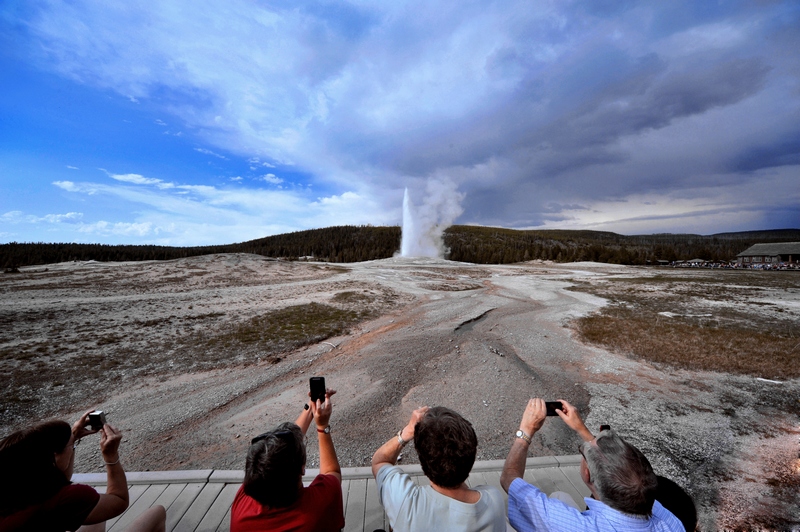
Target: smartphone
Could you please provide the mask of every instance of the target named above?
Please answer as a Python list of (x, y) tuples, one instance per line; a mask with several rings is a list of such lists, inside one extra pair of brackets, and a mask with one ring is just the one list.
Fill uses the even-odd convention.
[(91, 426), (91, 429), (97, 431), (103, 428), (106, 423), (106, 417), (104, 411), (96, 410), (97, 411), (90, 412), (88, 418), (89, 425)]
[(546, 414), (548, 416), (557, 416), (556, 409), (562, 410), (563, 412), (563, 407), (561, 401), (549, 401), (545, 402), (547, 411)]
[(325, 400), (326, 386), (324, 377), (311, 377), (309, 381), (310, 383), (310, 397), (312, 402), (316, 402), (319, 398), (323, 403)]

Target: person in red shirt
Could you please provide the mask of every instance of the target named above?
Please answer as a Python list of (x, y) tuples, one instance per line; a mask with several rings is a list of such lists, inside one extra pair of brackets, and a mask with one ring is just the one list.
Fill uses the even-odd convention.
[[(344, 527), (343, 504), (341, 486), (341, 470), (331, 436), (329, 421), (332, 411), (331, 397), (336, 391), (328, 389), (324, 401), (309, 402), (309, 408), (303, 411), (294, 423), (284, 423), (272, 430), (253, 438), (247, 456), (244, 482), (236, 494), (231, 511), (231, 532), (263, 531), (336, 532)], [(313, 419), (316, 424), (320, 453), (320, 473), (307, 488), (301, 481), (305, 471), (306, 458), (305, 434)]]
[[(90, 531), (105, 530), (105, 521), (123, 513), (128, 508), (129, 498), (126, 476), (120, 461), (118, 450), (123, 434), (111, 425), (105, 423), (99, 431), (88, 428), (89, 411), (70, 427), (66, 421), (50, 420), (15, 432), (0, 441), (0, 532), (60, 532), (77, 530)], [(75, 450), (81, 438), (100, 432), (100, 452), (106, 468), (107, 482), (105, 493), (100, 494), (90, 486), (70, 483), (74, 468)], [(165, 528), (166, 510), (160, 504), (147, 510), (128, 526), (127, 531), (163, 532)]]

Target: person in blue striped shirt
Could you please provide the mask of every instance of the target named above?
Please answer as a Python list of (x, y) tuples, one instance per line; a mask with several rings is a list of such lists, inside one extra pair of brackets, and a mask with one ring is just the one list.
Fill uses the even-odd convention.
[(582, 479), (593, 495), (584, 499), (588, 509), (582, 512), (567, 493), (559, 493), (549, 497), (536, 487), (523, 480), (528, 449), (532, 435), (542, 427), (546, 419), (546, 406), (542, 398), (529, 399), (501, 476), (501, 485), (508, 494), (508, 512), (510, 524), (519, 532), (548, 531), (685, 532), (681, 521), (655, 500), (658, 482), (649, 461), (641, 452), (610, 429), (601, 430), (597, 438), (587, 429), (575, 407), (562, 398), (562, 409), (556, 411), (559, 417), (584, 440), (579, 448), (582, 458), (580, 471)]

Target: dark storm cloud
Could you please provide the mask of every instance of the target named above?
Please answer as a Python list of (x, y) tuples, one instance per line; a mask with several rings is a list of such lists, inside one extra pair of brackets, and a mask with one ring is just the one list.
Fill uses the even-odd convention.
[[(761, 169), (784, 166), (800, 166), (800, 130), (789, 133), (786, 137), (776, 139), (771, 142), (751, 147), (739, 155), (732, 161), (731, 170), (738, 172), (753, 172)], [(800, 187), (800, 175), (798, 175), (798, 187)]]
[[(705, 223), (766, 221), (766, 212), (792, 213), (791, 204), (799, 202), (796, 181), (800, 103), (800, 5), (796, 2), (734, 2), (585, 0), (570, 3), (449, 1), (255, 3), (231, 0), (224, 11), (208, 0), (177, 18), (168, 0), (163, 3), (130, 2), (125, 9), (78, 0), (71, 4), (50, 4), (28, 22), (31, 49), (44, 50), (54, 72), (157, 105), (165, 94), (176, 94), (165, 110), (215, 149), (293, 166), (337, 197), (350, 193), (372, 199), (379, 219), (398, 206), (406, 185), (422, 190), (426, 181), (452, 180), (466, 196), (461, 222), (518, 226), (560, 223), (593, 226), (624, 219), (634, 228), (637, 221), (676, 220), (676, 227), (686, 227), (690, 211)], [(761, 193), (765, 179), (778, 199)], [(668, 224), (638, 226), (669, 231)]]

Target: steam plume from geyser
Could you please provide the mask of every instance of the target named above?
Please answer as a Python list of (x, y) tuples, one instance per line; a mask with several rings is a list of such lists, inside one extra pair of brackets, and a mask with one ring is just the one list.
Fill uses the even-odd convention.
[(401, 246), (401, 257), (424, 257), (443, 258), (445, 250), (442, 238), (443, 231), (452, 224), (463, 211), (460, 205), (463, 195), (457, 191), (455, 184), (448, 180), (429, 180), (426, 185), (426, 192), (422, 205), (414, 206), (411, 200), (408, 188), (405, 189), (403, 204), (403, 216)]

